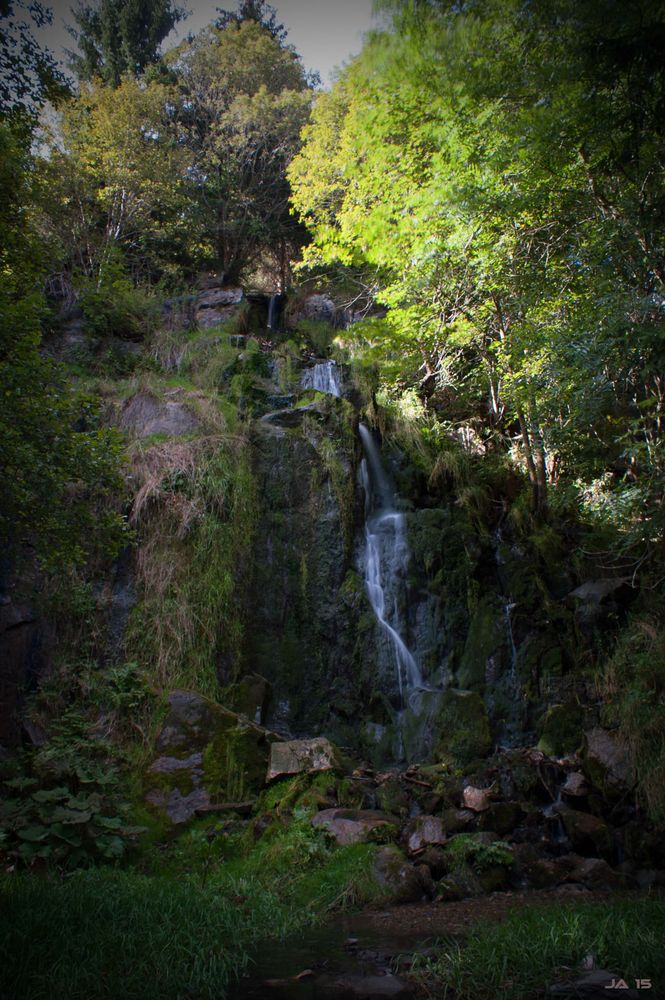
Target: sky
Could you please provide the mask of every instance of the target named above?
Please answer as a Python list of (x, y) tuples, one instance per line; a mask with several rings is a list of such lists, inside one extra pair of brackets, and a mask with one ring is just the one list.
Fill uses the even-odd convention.
[[(324, 86), (330, 85), (332, 71), (361, 50), (363, 34), (370, 28), (372, 0), (272, 0), (279, 20), (288, 30), (288, 42), (296, 48), (308, 70), (318, 70)], [(215, 18), (217, 6), (235, 10), (235, 0), (185, 0), (184, 4), (192, 13), (187, 19), (179, 24), (167, 41), (167, 45), (181, 41), (191, 32), (195, 33)], [(63, 58), (63, 49), (73, 48), (74, 42), (65, 29), (65, 22), (71, 23), (69, 12), (74, 0), (45, 0), (53, 11), (53, 24), (39, 32), (40, 38), (58, 58)]]

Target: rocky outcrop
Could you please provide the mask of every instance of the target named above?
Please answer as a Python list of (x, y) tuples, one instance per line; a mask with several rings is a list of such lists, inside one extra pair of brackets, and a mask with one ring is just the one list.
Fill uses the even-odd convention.
[(340, 765), (338, 752), (331, 742), (324, 737), (320, 737), (307, 740), (286, 741), (272, 744), (266, 781), (269, 782), (276, 779), (304, 772), (311, 773), (317, 773), (339, 769)]
[(139, 392), (124, 403), (119, 414), (118, 423), (121, 428), (141, 438), (156, 434), (162, 434), (170, 436), (181, 436), (193, 433), (200, 429), (200, 423), (185, 403), (168, 399), (160, 400), (148, 392)]
[(601, 790), (605, 797), (618, 797), (631, 791), (635, 782), (635, 775), (629, 759), (626, 747), (620, 743), (616, 736), (604, 729), (596, 727), (585, 734), (585, 745), (582, 757), (584, 772), (592, 783)]
[(0, 747), (11, 748), (19, 746), (22, 736), (22, 708), (26, 694), (33, 688), (49, 666), (52, 637), (46, 624), (27, 603), (17, 602), (7, 595), (0, 597)]
[(185, 823), (198, 812), (206, 812), (231, 803), (240, 804), (257, 795), (263, 786), (271, 745), (278, 737), (268, 730), (194, 692), (178, 690), (169, 694), (169, 711), (156, 740), (156, 748), (160, 755), (148, 768), (145, 776), (146, 802), (174, 825)]
[(339, 845), (370, 842), (383, 842), (393, 839), (397, 836), (397, 829), (395, 817), (373, 810), (328, 809), (315, 814), (312, 820), (312, 825), (316, 828), (324, 828)]
[(198, 295), (196, 301), (196, 321), (199, 327), (206, 329), (215, 327), (234, 317), (245, 296), (241, 287), (223, 285), (223, 276), (219, 278), (209, 278), (204, 282), (204, 286)]

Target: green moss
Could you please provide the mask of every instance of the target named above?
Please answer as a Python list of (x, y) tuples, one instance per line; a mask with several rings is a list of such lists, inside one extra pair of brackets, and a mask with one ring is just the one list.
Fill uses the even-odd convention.
[(462, 688), (481, 691), (484, 687), (487, 662), (490, 656), (494, 657), (496, 669), (500, 669), (505, 641), (505, 628), (504, 613), (496, 598), (490, 596), (479, 601), (471, 618), (468, 634), (457, 675), (457, 683)]
[(446, 693), (436, 721), (439, 738), (436, 752), (439, 759), (449, 757), (461, 763), (468, 763), (474, 759), (485, 756), (491, 751), (492, 739), (488, 717), (482, 698), (475, 692), (450, 689)]
[(583, 740), (584, 714), (580, 705), (574, 701), (564, 704), (554, 705), (549, 708), (541, 719), (539, 725), (540, 737), (537, 748), (552, 756), (560, 756), (576, 753), (581, 747)]

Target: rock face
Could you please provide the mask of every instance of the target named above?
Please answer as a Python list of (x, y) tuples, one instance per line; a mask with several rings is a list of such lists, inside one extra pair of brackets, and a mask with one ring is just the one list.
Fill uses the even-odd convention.
[(312, 819), (312, 825), (316, 828), (322, 828), (327, 830), (339, 845), (390, 840), (397, 834), (395, 817), (373, 810), (329, 809), (316, 813)]
[(47, 670), (50, 660), (50, 644), (48, 631), (44, 623), (27, 604), (16, 603), (5, 595), (0, 606), (0, 746), (14, 747), (20, 744), (22, 724), (20, 714), (25, 693), (37, 683), (39, 677)]
[(583, 769), (589, 780), (607, 796), (620, 796), (631, 790), (634, 786), (635, 778), (625, 747), (608, 731), (598, 727), (585, 734), (585, 748), (583, 754)]
[(315, 739), (286, 741), (272, 744), (266, 781), (269, 782), (275, 779), (303, 772), (323, 772), (333, 770), (339, 766), (338, 754), (336, 749), (330, 741), (323, 736)]
[(475, 692), (450, 689), (445, 692), (443, 704), (436, 724), (440, 734), (437, 754), (440, 758), (449, 755), (463, 762), (468, 762), (474, 758), (487, 756), (491, 748), (492, 740), (487, 712), (481, 696)]
[(119, 426), (141, 438), (156, 434), (163, 434), (171, 436), (182, 436), (197, 431), (201, 425), (197, 419), (183, 403), (171, 400), (160, 401), (148, 392), (140, 392), (127, 401), (122, 408), (118, 420)]
[(214, 279), (208, 279), (207, 286), (198, 295), (196, 305), (196, 320), (200, 328), (208, 329), (217, 326), (236, 315), (239, 307), (245, 297), (242, 288), (216, 285)]
[(274, 734), (196, 693), (188, 691), (174, 691), (169, 696), (169, 712), (156, 741), (156, 748), (161, 754), (148, 769), (145, 780), (147, 802), (174, 824), (181, 824), (193, 817), (197, 811), (205, 811), (216, 805), (231, 802), (238, 803), (258, 793), (262, 786), (272, 742), (278, 738)]
[(363, 695), (359, 683), (366, 634), (361, 625), (362, 615), (368, 613), (363, 584), (353, 571), (353, 538), (356, 519), (354, 413), (348, 402), (331, 397), (313, 406), (280, 411), (254, 423), (253, 458), (259, 504), (251, 586), (248, 602), (251, 617), (246, 634), (245, 660), (273, 685), (273, 706), (267, 724), (292, 736), (323, 732), (336, 743), (347, 746), (357, 742), (357, 718), (363, 714)]

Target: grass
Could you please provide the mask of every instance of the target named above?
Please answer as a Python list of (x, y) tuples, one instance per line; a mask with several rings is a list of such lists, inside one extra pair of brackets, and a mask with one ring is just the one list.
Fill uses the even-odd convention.
[(653, 983), (652, 997), (665, 995), (665, 952), (662, 946), (665, 935), (665, 899), (619, 897), (601, 902), (577, 902), (573, 905), (553, 903), (546, 907), (529, 907), (514, 913), (502, 924), (476, 927), (463, 944), (446, 945), (438, 958), (427, 966), (422, 978), (431, 995), (443, 1000), (533, 1000), (547, 984), (578, 975), (582, 960), (589, 954), (593, 955), (596, 965), (623, 978), (631, 985), (639, 978), (650, 978)]
[(223, 1000), (226, 985), (249, 967), (251, 948), (262, 939), (286, 936), (324, 918), (327, 914), (365, 901), (371, 897), (369, 871), (375, 848), (361, 844), (333, 850), (303, 815), (244, 854), (231, 836), (229, 856), (224, 858), (224, 838), (207, 836), (202, 826), (189, 831), (163, 859), (161, 872), (149, 876), (132, 871), (100, 869), (76, 873), (65, 880), (14, 874), (0, 882), (0, 996), (19, 1000), (48, 1000), (59, 995), (75, 1000), (147, 1000)]

